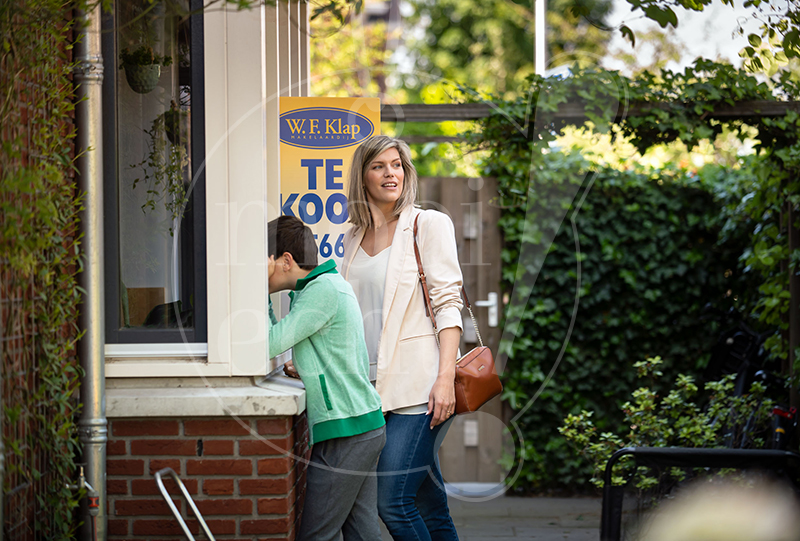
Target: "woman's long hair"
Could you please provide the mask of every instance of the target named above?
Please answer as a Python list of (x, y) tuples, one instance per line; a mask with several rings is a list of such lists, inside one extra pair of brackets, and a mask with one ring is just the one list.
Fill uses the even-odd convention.
[(394, 209), (393, 216), (398, 216), (407, 207), (413, 205), (416, 200), (417, 194), (418, 178), (416, 170), (412, 162), (408, 145), (402, 140), (383, 135), (379, 135), (368, 139), (357, 148), (352, 159), (349, 176), (348, 206), (349, 222), (353, 224), (358, 228), (369, 228), (374, 226), (369, 206), (364, 179), (369, 166), (377, 157), (388, 149), (395, 148), (399, 154), (404, 172), (403, 189)]

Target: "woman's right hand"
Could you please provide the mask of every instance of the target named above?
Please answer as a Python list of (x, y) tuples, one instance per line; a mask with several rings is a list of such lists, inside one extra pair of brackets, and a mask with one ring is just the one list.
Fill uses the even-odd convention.
[(452, 416), (455, 409), (455, 401), (454, 376), (445, 375), (447, 376), (439, 376), (433, 386), (429, 395), (428, 414), (432, 415), (430, 429), (446, 421)]

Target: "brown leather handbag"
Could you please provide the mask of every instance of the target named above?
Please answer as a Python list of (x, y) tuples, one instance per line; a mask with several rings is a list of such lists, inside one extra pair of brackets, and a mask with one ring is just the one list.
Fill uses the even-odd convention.
[[(478, 340), (479, 346), (474, 348), (457, 360), (456, 365), (455, 378), (456, 414), (468, 413), (476, 411), (488, 401), (502, 392), (503, 387), (495, 368), (493, 356), (489, 348), (484, 345), (466, 293), (462, 286), (461, 293), (473, 323)], [(430, 317), (438, 345), (438, 330), (417, 242), (418, 220), (419, 214), (413, 223), (414, 247), (420, 282), (424, 295), (426, 316)]]

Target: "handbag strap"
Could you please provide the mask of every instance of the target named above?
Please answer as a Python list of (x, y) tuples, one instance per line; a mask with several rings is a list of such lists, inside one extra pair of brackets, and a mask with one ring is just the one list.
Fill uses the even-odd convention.
[[(437, 342), (439, 344), (438, 333), (439, 333), (435, 319), (426, 278), (424, 271), (417, 240), (419, 213), (414, 220), (413, 235), (413, 240), (415, 256), (418, 268), (418, 274), (423, 292), (426, 314), (431, 320)], [(462, 297), (469, 312), (480, 347), (484, 345), (468, 298), (463, 284), (460, 291)]]

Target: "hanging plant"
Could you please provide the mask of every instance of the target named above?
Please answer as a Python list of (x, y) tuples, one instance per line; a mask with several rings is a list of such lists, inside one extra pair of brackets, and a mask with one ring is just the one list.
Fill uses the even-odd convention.
[(188, 117), (188, 113), (180, 109), (175, 101), (171, 100), (169, 110), (162, 114), (166, 135), (169, 142), (174, 145), (178, 145), (187, 138), (186, 121)]
[[(153, 122), (151, 128), (144, 131), (149, 137), (147, 156), (139, 163), (129, 166), (135, 169), (141, 169), (142, 175), (134, 180), (132, 186), (133, 190), (141, 183), (145, 184), (147, 197), (141, 207), (144, 214), (155, 210), (159, 204), (163, 204), (171, 223), (181, 217), (188, 200), (188, 195), (184, 181), (189, 164), (188, 153), (180, 139), (180, 125), (178, 121), (184, 113), (178, 110), (176, 105), (173, 101), (173, 108), (157, 117)], [(173, 225), (169, 225), (170, 236), (174, 235)], [(168, 124), (172, 128), (173, 137), (170, 138)]]
[(145, 94), (154, 90), (158, 83), (161, 73), (161, 67), (171, 66), (173, 59), (168, 55), (159, 55), (154, 52), (152, 47), (148, 45), (142, 45), (132, 51), (125, 47), (120, 54), (121, 63), (120, 68), (125, 70), (126, 79), (131, 89), (140, 94)]

